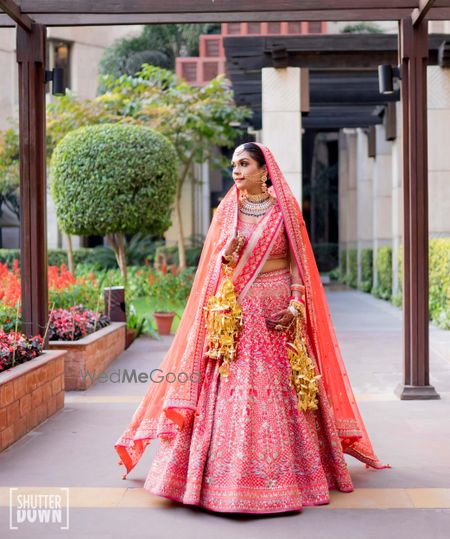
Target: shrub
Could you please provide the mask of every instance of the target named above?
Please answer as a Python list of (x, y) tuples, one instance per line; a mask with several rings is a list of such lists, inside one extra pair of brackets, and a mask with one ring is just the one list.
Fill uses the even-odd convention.
[(348, 263), (348, 271), (346, 277), (346, 283), (353, 288), (357, 287), (357, 248), (350, 248), (348, 251), (349, 260)]
[(125, 285), (126, 281), (125, 235), (139, 232), (154, 235), (161, 235), (170, 227), (172, 210), (178, 178), (179, 160), (173, 144), (163, 135), (150, 128), (139, 125), (115, 124), (101, 124), (79, 128), (69, 132), (58, 144), (53, 152), (50, 165), (51, 177), (51, 193), (55, 202), (57, 219), (61, 229), (70, 234), (109, 236)]
[(342, 248), (341, 253), (341, 259), (340, 274), (340, 278), (341, 282), (345, 283), (347, 271), (347, 250)]
[(377, 286), (373, 288), (373, 294), (377, 297), (387, 300), (391, 300), (392, 294), (392, 248), (389, 246), (385, 246), (378, 249), (376, 255), (376, 265), (378, 282)]
[(361, 282), (359, 287), (362, 291), (366, 292), (370, 292), (372, 288), (373, 284), (373, 252), (372, 248), (362, 248), (361, 251)]

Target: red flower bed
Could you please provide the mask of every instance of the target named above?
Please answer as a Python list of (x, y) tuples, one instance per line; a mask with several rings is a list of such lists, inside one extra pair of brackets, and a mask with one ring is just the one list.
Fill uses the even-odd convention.
[(49, 340), (57, 340), (72, 341), (80, 339), (89, 334), (110, 324), (109, 317), (101, 313), (96, 313), (84, 308), (81, 304), (67, 309), (57, 309), (52, 312), (49, 328)]
[(12, 331), (7, 333), (0, 329), (0, 372), (8, 369), (14, 366), (30, 360), (41, 354), (43, 349), (43, 338), (39, 335), (33, 337), (29, 339), (21, 333)]
[(0, 263), (0, 303), (2, 303), (9, 307), (15, 307), (21, 298), (20, 275), (20, 271), (17, 258), (14, 262), (11, 272), (6, 264)]

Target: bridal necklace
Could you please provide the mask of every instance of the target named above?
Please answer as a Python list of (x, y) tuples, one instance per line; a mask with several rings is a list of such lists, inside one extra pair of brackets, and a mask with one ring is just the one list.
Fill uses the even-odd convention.
[(274, 204), (275, 200), (276, 199), (266, 192), (263, 192), (258, 194), (242, 194), (240, 201), (240, 211), (245, 215), (255, 217), (259, 217), (265, 214), (270, 207)]

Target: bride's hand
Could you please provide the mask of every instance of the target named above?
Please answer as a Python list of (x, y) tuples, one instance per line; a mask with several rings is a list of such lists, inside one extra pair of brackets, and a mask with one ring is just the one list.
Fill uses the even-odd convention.
[[(280, 331), (285, 331), (291, 323), (295, 317), (288, 309), (285, 309), (276, 313), (275, 313), (270, 317), (266, 318), (266, 324), (268, 328), (273, 330)], [(276, 327), (281, 325), (281, 329)]]
[[(225, 256), (228, 255), (232, 254), (238, 246), (239, 244), (239, 235), (234, 235), (229, 241), (226, 246), (224, 254)], [(245, 237), (241, 242), (241, 249), (237, 250), (240, 251), (245, 244)]]

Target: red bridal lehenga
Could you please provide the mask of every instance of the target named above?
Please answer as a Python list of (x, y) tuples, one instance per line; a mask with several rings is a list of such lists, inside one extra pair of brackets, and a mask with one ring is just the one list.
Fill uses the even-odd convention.
[[(161, 374), (175, 373), (177, 380), (152, 383), (133, 416), (131, 423), (114, 446), (129, 474), (152, 439), (159, 438), (160, 442), (143, 487), (153, 494), (219, 512), (268, 513), (299, 510), (304, 506), (330, 503), (329, 489), (352, 492), (353, 486), (344, 455), (350, 454), (372, 468), (386, 468), (375, 455), (355, 400), (337, 342), (322, 285), (300, 208), (269, 149), (258, 143), (263, 151), (272, 185), (269, 191), (276, 199), (275, 203), (256, 224), (246, 223), (239, 218), (237, 187), (233, 186), (219, 205), (207, 235), (189, 299), (173, 341), (160, 366)], [(296, 390), (289, 384), (291, 369), (286, 346), (288, 334), (266, 328), (266, 319), (289, 305), (292, 274), (290, 269), (259, 273), (260, 269), (269, 256), (285, 256), (288, 250), (305, 287), (307, 350), (319, 377), (318, 410), (299, 411)], [(209, 297), (215, 293), (222, 281), (221, 258), (226, 244), (236, 229), (248, 238), (232, 276), (238, 301), (242, 308), (243, 324), (237, 343), (236, 358), (231, 364), (229, 378), (219, 376), (219, 362), (206, 356), (204, 308)]]

